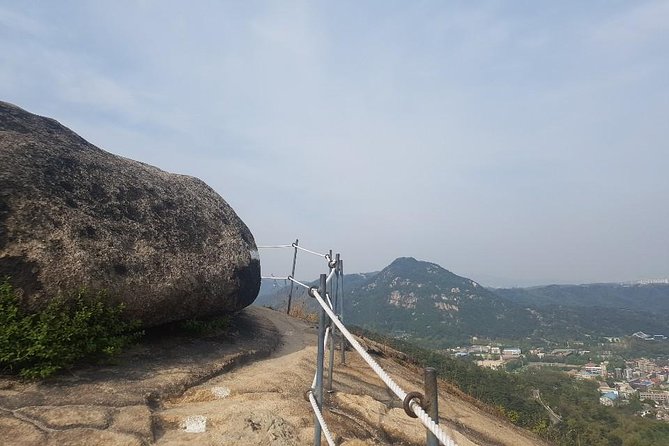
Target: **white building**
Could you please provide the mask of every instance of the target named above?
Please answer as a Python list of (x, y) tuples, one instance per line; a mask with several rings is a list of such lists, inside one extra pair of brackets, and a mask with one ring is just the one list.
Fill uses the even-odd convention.
[(599, 365), (595, 365), (594, 363), (588, 363), (581, 369), (581, 374), (586, 377), (594, 377), (598, 376), (607, 377), (606, 365), (603, 363)]
[(640, 399), (643, 400), (647, 399), (666, 405), (669, 403), (669, 392), (665, 391), (663, 392), (640, 392), (639, 395)]
[(521, 354), (521, 349), (519, 348), (504, 348), (502, 352), (502, 356), (511, 358), (515, 357), (519, 357)]

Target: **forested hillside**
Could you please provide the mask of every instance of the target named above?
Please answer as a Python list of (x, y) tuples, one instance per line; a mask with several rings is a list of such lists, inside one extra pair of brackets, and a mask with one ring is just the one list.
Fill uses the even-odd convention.
[(456, 275), (436, 264), (408, 257), (397, 259), (377, 274), (364, 281), (346, 289), (345, 298), (347, 309), (346, 316), (348, 322), (397, 336), (409, 335), (415, 339), (427, 341), (429, 345), (442, 346), (448, 343), (468, 340), (471, 336), (486, 337), (504, 337), (509, 338), (526, 335), (529, 327), (536, 325), (536, 318), (528, 311), (501, 298), (472, 280)]
[[(632, 412), (640, 403), (637, 399), (624, 408), (605, 407), (599, 404), (599, 394), (596, 382), (574, 380), (565, 373), (552, 370), (535, 368), (512, 373), (481, 368), (469, 360), (455, 359), (418, 346), (414, 343), (385, 337), (363, 330), (358, 334), (386, 344), (408, 355), (410, 361), (421, 366), (431, 366), (436, 368), (440, 377), (453, 384), (465, 393), (488, 405), (489, 409), (497, 412), (519, 426), (528, 429), (561, 446), (587, 445), (592, 446), (663, 446), (669, 444), (669, 424), (661, 421), (631, 416)], [(562, 422), (552, 425), (546, 411), (534, 398), (537, 390), (543, 401), (562, 418)]]
[(612, 336), (628, 335), (637, 331), (650, 333), (669, 334), (669, 322), (666, 317), (669, 307), (669, 284), (597, 284), (575, 285), (554, 285), (526, 288), (492, 289), (494, 293), (513, 303), (532, 309), (539, 315), (544, 334), (548, 336), (561, 338), (568, 333), (580, 336), (589, 335)]

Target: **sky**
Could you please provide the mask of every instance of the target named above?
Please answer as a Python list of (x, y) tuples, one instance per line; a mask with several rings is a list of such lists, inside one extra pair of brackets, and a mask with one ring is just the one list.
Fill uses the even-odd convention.
[[(26, 1), (0, 0), (0, 98), (38, 114), (53, 117), (102, 149), (174, 172), (200, 177), (224, 197), (252, 231), (258, 245), (289, 244), (298, 237), (301, 245), (319, 252), (341, 252), (346, 273), (376, 271), (403, 255), (433, 262), (489, 286), (625, 281), (669, 277), (669, 1), (308, 1)], [(290, 250), (260, 250), (263, 275), (288, 275), (292, 258)], [(312, 279), (326, 267), (319, 257), (299, 254), (296, 278)]]

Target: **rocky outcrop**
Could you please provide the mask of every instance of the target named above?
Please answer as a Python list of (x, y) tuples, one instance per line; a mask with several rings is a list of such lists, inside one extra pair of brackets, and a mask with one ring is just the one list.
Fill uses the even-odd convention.
[(238, 310), (252, 303), (260, 287), (260, 268), (253, 236), (231, 207), (213, 190), (197, 178), (168, 173), (149, 165), (111, 154), (94, 146), (54, 120), (34, 115), (10, 104), (0, 102), (0, 277), (9, 275), (14, 286), (22, 290), (26, 306), (38, 311), (55, 295), (86, 287), (93, 290), (106, 290), (113, 302), (123, 302), (130, 317), (139, 319), (147, 326), (171, 321)]

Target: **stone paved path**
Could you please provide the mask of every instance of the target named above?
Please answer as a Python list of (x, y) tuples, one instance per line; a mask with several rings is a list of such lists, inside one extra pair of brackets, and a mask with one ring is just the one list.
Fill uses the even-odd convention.
[(121, 355), (114, 366), (83, 367), (40, 383), (24, 383), (7, 377), (0, 379), (0, 442), (3, 446), (72, 445), (147, 445), (155, 442), (155, 414), (165, 399), (180, 395), (189, 388), (241, 364), (267, 356), (281, 343), (281, 335), (270, 319), (272, 313), (264, 308), (250, 307), (239, 314), (228, 334), (197, 339), (192, 337), (171, 335), (163, 339), (147, 339)]

